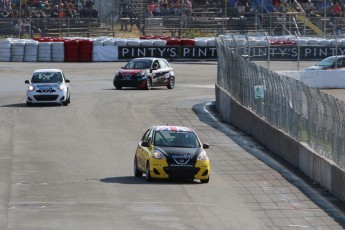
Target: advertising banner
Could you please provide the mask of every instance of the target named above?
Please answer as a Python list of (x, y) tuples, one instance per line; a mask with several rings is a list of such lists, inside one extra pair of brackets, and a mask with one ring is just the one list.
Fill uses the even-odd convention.
[[(325, 46), (306, 46), (300, 47), (291, 45), (287, 46), (283, 46), (257, 47), (251, 47), (233, 48), (234, 51), (241, 55), (249, 55), (251, 60), (268, 60), (268, 54), (270, 54), (270, 60), (297, 60), (299, 55), (299, 60), (319, 60), (329, 56), (341, 55), (345, 55), (345, 47)], [(217, 60), (217, 51), (216, 47), (206, 46), (156, 46), (150, 47), (132, 46), (120, 46), (119, 48), (118, 56), (119, 60), (124, 59), (128, 60), (129, 59), (141, 57), (160, 57), (168, 59), (198, 59)]]
[(212, 47), (204, 46), (206, 47), (198, 46), (193, 46), (189, 47), (181, 46), (158, 46), (150, 47), (132, 46), (134, 47), (126, 46), (118, 47), (119, 50), (118, 55), (119, 59), (129, 59), (143, 57), (159, 57), (169, 59), (212, 59), (216, 60), (217, 56), (216, 47)]

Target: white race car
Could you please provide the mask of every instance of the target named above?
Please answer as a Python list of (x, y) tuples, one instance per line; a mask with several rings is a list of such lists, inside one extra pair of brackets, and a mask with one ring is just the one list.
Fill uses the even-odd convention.
[(32, 81), (26, 80), (25, 83), (28, 84), (27, 95), (27, 99), (26, 101), (27, 105), (42, 103), (57, 103), (66, 106), (70, 103), (70, 80), (66, 78), (62, 70), (58, 69), (39, 69), (34, 71), (31, 80)]
[(307, 70), (335, 70), (339, 69), (340, 70), (344, 70), (345, 68), (345, 55), (340, 55), (336, 56), (331, 56), (324, 59), (318, 63), (313, 66), (304, 69)]

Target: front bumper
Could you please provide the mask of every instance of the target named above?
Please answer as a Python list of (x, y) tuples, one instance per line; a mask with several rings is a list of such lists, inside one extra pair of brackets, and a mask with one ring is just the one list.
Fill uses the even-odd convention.
[(63, 90), (65, 91), (57, 91), (53, 93), (39, 93), (35, 91), (28, 91), (27, 94), (27, 102), (35, 104), (44, 103), (61, 103), (65, 102), (68, 98), (67, 97), (67, 90)]
[(144, 88), (146, 84), (147, 78), (137, 79), (132, 79), (128, 80), (118, 79), (117, 78), (113, 80), (114, 86), (118, 85), (124, 87), (129, 87)]
[(210, 175), (210, 164), (209, 160), (203, 161), (201, 161), (197, 160), (195, 166), (169, 166), (166, 160), (158, 159), (152, 159), (150, 163), (150, 174), (152, 178), (165, 179), (200, 179), (208, 179)]

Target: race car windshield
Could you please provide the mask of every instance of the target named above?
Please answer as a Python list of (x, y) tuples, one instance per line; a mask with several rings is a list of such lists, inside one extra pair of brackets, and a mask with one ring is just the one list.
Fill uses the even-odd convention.
[(154, 140), (154, 144), (155, 146), (168, 147), (176, 147), (191, 148), (195, 148), (200, 147), (199, 141), (198, 140), (194, 132), (189, 132), (169, 131), (158, 131), (156, 132), (155, 133)]
[(31, 82), (34, 83), (59, 83), (63, 82), (63, 80), (61, 74), (62, 73), (56, 72), (36, 72), (38, 73), (34, 73)]
[(317, 66), (324, 67), (329, 67), (333, 66), (336, 60), (336, 58), (334, 57), (331, 57), (327, 58), (318, 63)]
[(152, 61), (150, 60), (133, 60), (129, 62), (124, 66), (124, 69), (149, 69), (151, 66)]

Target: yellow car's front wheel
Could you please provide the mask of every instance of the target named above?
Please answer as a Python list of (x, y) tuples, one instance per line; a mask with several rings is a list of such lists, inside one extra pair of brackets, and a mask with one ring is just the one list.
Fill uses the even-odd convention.
[(203, 183), (208, 183), (209, 181), (209, 177), (206, 179), (200, 179), (200, 182)]
[(145, 178), (146, 176), (146, 181), (150, 182), (151, 180), (152, 182), (152, 178), (150, 172), (150, 165), (148, 161), (146, 165)]
[(135, 156), (134, 161), (134, 173), (135, 177), (142, 177), (143, 173), (138, 169), (137, 160)]

